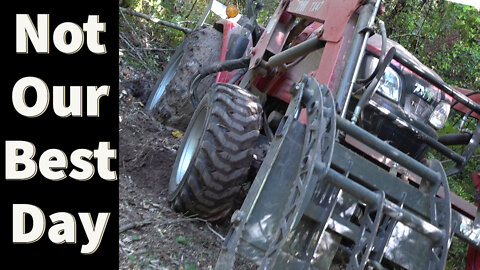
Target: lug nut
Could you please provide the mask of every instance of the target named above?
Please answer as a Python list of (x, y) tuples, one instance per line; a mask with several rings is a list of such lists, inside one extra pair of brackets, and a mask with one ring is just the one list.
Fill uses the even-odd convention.
[(237, 225), (239, 224), (242, 219), (243, 219), (244, 215), (243, 211), (239, 210), (237, 210), (232, 214), (231, 221), (232, 225), (236, 226)]

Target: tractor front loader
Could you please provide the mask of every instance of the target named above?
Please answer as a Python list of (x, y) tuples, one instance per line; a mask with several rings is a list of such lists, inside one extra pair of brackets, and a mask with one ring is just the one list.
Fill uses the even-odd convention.
[[(197, 60), (196, 70), (187, 84), (169, 83), (160, 99), (156, 88), (152, 93), (160, 102), (151, 106), (160, 119), (167, 122), (179, 115), (188, 115), (189, 122), (173, 168), (169, 189), (169, 199), (175, 209), (215, 221), (230, 217), (232, 226), (226, 238), (215, 269), (234, 269), (235, 258), (241, 256), (257, 264), (260, 269), (334, 269), (339, 266), (351, 269), (444, 269), (453, 235), (480, 249), (480, 228), (476, 207), (450, 192), (447, 177), (462, 171), (477, 149), (480, 138), (480, 92), (452, 87), (397, 43), (387, 38), (384, 25), (377, 17), (381, 4), (381, 0), (282, 0), (265, 28), (257, 24), (256, 17), (263, 4), (258, 1), (249, 0), (245, 13), (237, 22), (224, 18), (210, 28), (222, 34), (215, 62)], [(461, 119), (458, 133), (440, 136), (437, 131), (442, 128), (451, 113), (457, 113)], [(428, 150), (434, 150), (453, 164), (445, 169), (440, 160), (429, 158)], [(465, 145), (461, 153), (455, 152), (448, 145)], [(171, 110), (172, 104), (182, 109), (178, 114)], [(374, 34), (374, 23), (378, 23), (380, 34)], [(186, 63), (194, 58), (178, 60)], [(216, 81), (205, 86), (207, 80)]]

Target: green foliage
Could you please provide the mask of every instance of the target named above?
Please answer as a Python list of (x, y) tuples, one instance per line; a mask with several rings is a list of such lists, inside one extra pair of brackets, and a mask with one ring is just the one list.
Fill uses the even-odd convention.
[[(480, 168), (480, 148), (477, 147), (472, 157), (465, 167), (463, 171), (449, 178), (450, 189), (461, 197), (473, 203), (473, 198), (475, 191), (472, 181), (472, 174)], [(460, 128), (459, 123), (462, 115), (458, 113), (452, 112), (452, 113), (443, 129), (439, 131), (439, 135), (441, 135), (458, 132), (459, 128)], [(471, 117), (462, 128), (472, 131), (476, 128), (477, 120)], [(456, 165), (450, 160), (449, 160), (437, 153), (433, 157), (444, 161), (441, 163), (447, 168)], [(451, 146), (451, 148), (458, 153), (461, 153), (465, 150), (466, 146)]]
[(395, 1), (385, 1), (386, 11), (382, 18), (386, 21), (389, 36), (394, 38), (419, 58), (422, 62), (436, 71), (447, 83), (457, 86), (473, 89), (480, 89), (480, 12), (472, 7), (453, 3), (442, 0), (399, 0)]
[[(448, 84), (467, 88), (480, 90), (480, 12), (472, 7), (453, 3), (442, 0), (398, 0), (394, 1), (384, 2), (386, 11), (382, 18), (386, 23), (389, 37), (395, 39), (417, 56), (419, 60), (436, 71)], [(474, 170), (480, 168), (479, 159), (479, 149), (477, 149), (474, 156), (466, 166), (463, 172), (450, 178), (451, 189), (462, 197), (470, 201), (473, 199), (474, 188), (471, 182), (471, 176)], [(440, 135), (458, 132), (459, 114), (452, 114), (444, 129), (439, 132)], [(444, 167), (454, 166), (451, 162), (444, 160)], [(456, 151), (461, 153), (464, 147), (453, 147)], [(441, 160), (445, 158), (438, 154), (432, 156)], [(470, 130), (474, 129), (475, 123), (470, 123)]]
[[(136, 11), (143, 13), (162, 20), (178, 24), (183, 24), (184, 21), (187, 21), (185, 13), (186, 8), (190, 9), (189, 5), (194, 4), (189, 1), (160, 0), (137, 0), (137, 4), (131, 7)], [(166, 27), (149, 22), (145, 22), (153, 29), (162, 40), (171, 42), (171, 45), (175, 47), (183, 40), (184, 34), (178, 30)], [(202, 2), (206, 2), (206, 0), (199, 0), (196, 5), (202, 5)], [(187, 25), (187, 27), (192, 27), (195, 25)], [(196, 14), (192, 9), (192, 13)]]
[[(121, 51), (127, 52), (120, 55), (120, 59), (130, 66), (143, 69), (152, 70), (155, 75), (159, 73), (176, 47), (182, 42), (185, 37), (184, 33), (178, 30), (160, 25), (150, 21), (133, 16), (127, 15), (120, 11), (120, 43)], [(203, 15), (206, 7), (210, 0), (119, 0), (120, 6), (129, 8), (136, 11), (161, 20), (171, 22), (189, 28), (194, 28), (197, 22)], [(263, 25), (268, 20), (275, 10), (280, 0), (274, 0), (272, 1), (264, 1), (265, 6), (258, 16), (259, 24)], [(242, 12), (248, 0), (220, 0), (224, 5), (237, 5)], [(207, 18), (205, 23), (213, 24), (220, 18), (212, 12)]]
[(449, 250), (449, 257), (447, 260), (446, 269), (449, 270), (464, 270), (465, 268), (465, 262), (467, 254), (467, 244), (456, 237), (454, 237), (451, 246)]
[(183, 236), (180, 236), (176, 238), (175, 241), (182, 244), (187, 245), (189, 245), (190, 242)]
[[(480, 90), (480, 12), (474, 8), (441, 0), (394, 0), (383, 1), (386, 11), (380, 18), (385, 21), (389, 37), (399, 42), (411, 52), (425, 64), (437, 72), (445, 81), (451, 85)], [(121, 47), (129, 49), (122, 59), (130, 66), (138, 68), (142, 67), (159, 72), (173, 51), (168, 51), (178, 46), (185, 36), (183, 32), (128, 15), (120, 14)], [(202, 15), (209, 0), (124, 0), (123, 5), (150, 16), (191, 28), (195, 26), (196, 22)], [(451, 190), (468, 201), (473, 201), (474, 189), (471, 178), (472, 173), (480, 168), (480, 150), (478, 147), (473, 156), (463, 172), (449, 178)], [(466, 254), (466, 244), (454, 237), (446, 269), (464, 269), (464, 262)], [(281, 0), (264, 1), (265, 6), (258, 16), (259, 25), (265, 25)], [(439, 134), (446, 134), (458, 131), (458, 116), (453, 115), (448, 121), (446, 126)], [(248, 0), (223, 0), (224, 5), (237, 5), (242, 11)], [(440, 159), (446, 168), (454, 165), (438, 153), (429, 153), (427, 157)], [(189, 246), (189, 242), (184, 236), (179, 236), (174, 241)], [(213, 24), (219, 18), (212, 14), (207, 19), (207, 23)], [(185, 269), (195, 269), (195, 265), (185, 265)], [(129, 254), (128, 259), (134, 261), (135, 257)], [(463, 149), (457, 147), (454, 149), (461, 153)], [(160, 49), (159, 52), (152, 49)]]
[[(153, 71), (153, 74), (158, 74), (163, 66), (169, 60), (168, 58), (184, 38), (185, 34), (180, 31), (154, 23), (150, 21), (126, 14), (121, 11), (119, 13), (121, 60), (129, 66)], [(187, 1), (159, 0), (128, 0), (124, 1), (120, 1), (120, 5), (155, 18), (179, 24), (186, 27), (192, 27), (195, 25), (190, 23), (190, 19), (184, 19), (184, 13), (185, 9), (183, 5), (191, 7), (193, 2)], [(204, 4), (208, 0), (198, 0), (198, 6)], [(191, 16), (196, 16), (195, 9), (192, 9)]]
[(266, 25), (268, 21), (275, 11), (277, 7), (280, 2), (280, 0), (273, 0), (271, 1), (263, 1), (264, 3), (264, 7), (259, 13), (257, 17), (258, 24), (261, 25), (266, 26)]
[[(416, 56), (419, 60), (439, 74), (445, 81), (451, 85), (472, 89), (480, 90), (480, 12), (472, 7), (441, 0), (396, 0), (394, 1), (383, 1), (386, 11), (380, 18), (386, 22), (388, 36), (400, 43)], [(473, 156), (462, 172), (449, 178), (450, 189), (458, 195), (472, 203), (475, 190), (472, 181), (472, 173), (480, 168), (480, 148), (477, 148)], [(450, 250), (446, 269), (464, 269), (467, 250), (467, 245), (455, 237)], [(439, 131), (440, 135), (458, 132), (459, 115), (453, 113), (443, 130)], [(438, 158), (446, 168), (454, 166), (454, 163), (438, 153), (428, 153), (428, 158)], [(452, 146), (459, 153), (463, 152), (465, 146)], [(466, 127), (473, 131), (476, 120), (469, 123)]]
[(185, 264), (185, 270), (197, 270), (197, 268), (195, 264)]
[[(182, 42), (185, 37), (184, 33), (178, 30), (160, 25), (150, 21), (126, 14), (120, 11), (120, 41), (121, 55), (120, 59), (132, 67), (152, 70), (154, 74), (158, 74), (169, 59), (168, 59), (178, 45)], [(171, 22), (189, 28), (194, 28), (204, 12), (209, 0), (119, 0), (119, 5), (161, 20)], [(242, 10), (246, 0), (222, 0), (221, 2), (227, 5), (235, 4)], [(211, 12), (209, 18), (208, 16), (205, 23), (213, 24), (220, 18)]]
[[(480, 168), (480, 148), (477, 147), (472, 157), (465, 167), (463, 171), (453, 176), (449, 177), (449, 184), (450, 190), (465, 199), (473, 203), (475, 188), (472, 182), (472, 174)], [(447, 263), (446, 269), (450, 270), (463, 269), (465, 268), (465, 260), (467, 253), (467, 244), (461, 240), (455, 237), (450, 248)], [(454, 113), (448, 120), (444, 129), (440, 130), (440, 135), (454, 132), (458, 132), (458, 123), (460, 119), (460, 115)], [(442, 163), (447, 168), (456, 164), (437, 153), (429, 153), (433, 157), (441, 160), (444, 159)], [(476, 119), (471, 118), (464, 127), (470, 130), (475, 129)], [(451, 148), (459, 153), (462, 153), (466, 146), (452, 146)]]

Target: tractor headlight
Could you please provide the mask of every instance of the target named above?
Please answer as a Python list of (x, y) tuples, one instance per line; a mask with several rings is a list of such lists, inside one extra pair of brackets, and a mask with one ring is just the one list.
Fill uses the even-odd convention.
[[(385, 72), (380, 81), (377, 91), (382, 95), (398, 103), (400, 96), (400, 77), (396, 71), (389, 66), (385, 70)], [(378, 64), (379, 60), (378, 58), (371, 56), (367, 56), (366, 61), (366, 72), (365, 77), (369, 75), (374, 71)]]
[(387, 67), (385, 71), (385, 73), (382, 77), (378, 88), (377, 91), (381, 94), (390, 99), (396, 102), (400, 101), (399, 100), (400, 94), (400, 80), (399, 76), (396, 71), (389, 67)]
[(446, 102), (440, 102), (436, 107), (433, 112), (430, 116), (429, 121), (432, 126), (437, 129), (439, 129), (443, 128), (447, 120), (450, 110), (450, 104)]

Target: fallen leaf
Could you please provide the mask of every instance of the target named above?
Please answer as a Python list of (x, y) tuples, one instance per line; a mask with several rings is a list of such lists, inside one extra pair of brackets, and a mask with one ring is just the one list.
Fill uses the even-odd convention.
[(174, 130), (171, 134), (175, 137), (179, 139), (182, 138), (183, 134), (183, 133), (177, 130), (175, 132)]

